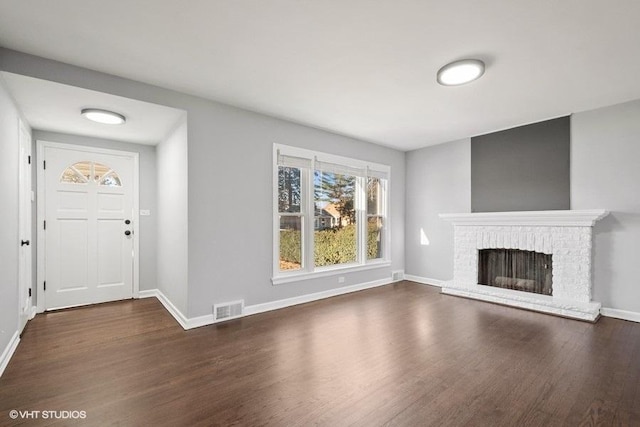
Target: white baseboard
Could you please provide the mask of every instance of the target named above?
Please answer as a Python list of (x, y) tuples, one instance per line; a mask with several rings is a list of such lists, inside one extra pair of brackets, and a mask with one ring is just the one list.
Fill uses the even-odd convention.
[(640, 313), (638, 312), (629, 311), (603, 307), (600, 309), (600, 313), (602, 316), (615, 318), (625, 320), (636, 322), (640, 322)]
[(244, 316), (252, 315), (306, 303), (315, 301), (331, 297), (359, 291), (385, 285), (392, 283), (392, 279), (381, 279), (374, 281), (355, 285), (332, 289), (325, 291), (290, 298), (254, 305), (246, 306), (244, 312)]
[(183, 315), (167, 298), (159, 289), (139, 291), (139, 298), (156, 297), (176, 320), (182, 328), (186, 330), (209, 325), (265, 312), (279, 309), (315, 301), (331, 297), (359, 291), (385, 285), (392, 283), (390, 278), (355, 285), (332, 289), (325, 291), (259, 304), (244, 307), (243, 315), (219, 320), (214, 320), (213, 314), (190, 318)]
[(191, 329), (209, 325), (216, 323), (219, 323), (223, 321), (231, 320), (236, 318), (243, 317), (241, 316), (237, 316), (223, 319), (218, 321), (214, 320), (213, 314), (205, 315), (188, 319), (187, 322), (187, 327), (184, 329)]
[[(605, 317), (610, 317), (625, 320), (636, 322), (640, 322), (640, 312), (635, 312), (603, 307), (600, 310), (600, 314)], [(405, 280), (427, 285), (438, 287), (442, 287), (444, 281), (442, 280), (434, 279), (418, 276), (407, 274), (405, 274)]]
[[(389, 278), (348, 286), (337, 288), (310, 294), (259, 304), (245, 306), (243, 315), (238, 317), (248, 316), (310, 302), (372, 288), (385, 285), (392, 283), (391, 277)], [(224, 319), (216, 321), (213, 318), (213, 314), (189, 319), (189, 328), (200, 327), (233, 319)]]
[(160, 291), (156, 289), (151, 289), (153, 290), (145, 290), (139, 291), (138, 296), (137, 298), (142, 299), (144, 298), (157, 297), (157, 293)]
[(8, 365), (8, 364), (14, 353), (20, 341), (20, 334), (16, 331), (7, 345), (0, 357), (0, 378)]
[(442, 283), (445, 281), (418, 276), (406, 274), (404, 276), (405, 280), (406, 280), (418, 283), (437, 287), (442, 287)]
[(140, 291), (138, 297), (143, 298), (156, 297), (161, 303), (180, 325), (183, 329), (187, 330), (214, 323), (213, 314), (192, 318), (187, 318), (166, 296), (163, 292), (157, 289), (150, 290), (146, 290)]
[(174, 318), (180, 325), (185, 330), (189, 329), (188, 324), (188, 320), (184, 314), (165, 296), (163, 292), (158, 289), (154, 289), (152, 290), (145, 290), (139, 292), (139, 298), (156, 297), (161, 303), (165, 308)]

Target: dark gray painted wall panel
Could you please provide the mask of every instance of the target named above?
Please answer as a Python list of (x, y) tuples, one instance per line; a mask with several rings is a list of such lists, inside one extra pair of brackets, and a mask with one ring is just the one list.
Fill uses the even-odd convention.
[(546, 210), (570, 210), (570, 116), (538, 123), (471, 138), (471, 212), (527, 211)]

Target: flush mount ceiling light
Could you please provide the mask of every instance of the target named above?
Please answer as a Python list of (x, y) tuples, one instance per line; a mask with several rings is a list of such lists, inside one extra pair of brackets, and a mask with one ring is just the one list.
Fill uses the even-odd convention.
[(88, 119), (92, 121), (104, 124), (122, 124), (126, 122), (126, 117), (121, 114), (106, 110), (94, 108), (86, 108), (81, 110), (81, 114)]
[(484, 73), (485, 69), (485, 65), (483, 61), (475, 59), (466, 59), (447, 64), (438, 71), (437, 76), (437, 80), (441, 85), (452, 86), (465, 84), (480, 78)]

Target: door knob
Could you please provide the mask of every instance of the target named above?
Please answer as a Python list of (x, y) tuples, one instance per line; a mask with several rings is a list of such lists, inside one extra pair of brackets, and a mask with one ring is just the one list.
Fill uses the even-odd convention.
[(125, 224), (128, 225), (132, 222), (128, 219), (126, 221), (125, 219)]
[(30, 245), (30, 241), (28, 240), (21, 240), (21, 246), (26, 246), (24, 245), (28, 246)]
[(127, 236), (128, 236), (132, 234), (130, 230), (127, 230), (123, 233)]

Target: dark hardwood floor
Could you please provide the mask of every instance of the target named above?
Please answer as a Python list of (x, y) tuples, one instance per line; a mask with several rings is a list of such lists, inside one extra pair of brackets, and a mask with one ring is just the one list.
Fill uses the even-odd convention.
[[(640, 324), (607, 318), (592, 324), (439, 294), (439, 289), (408, 282), (395, 284), (188, 331), (182, 330), (156, 299), (125, 301), (38, 315), (27, 327), (17, 351), (0, 381), (0, 425), (67, 425), (174, 426), (251, 425), (304, 426), (308, 425), (521, 426), (640, 425)], [(9, 410), (86, 411), (85, 420), (10, 420)]]

